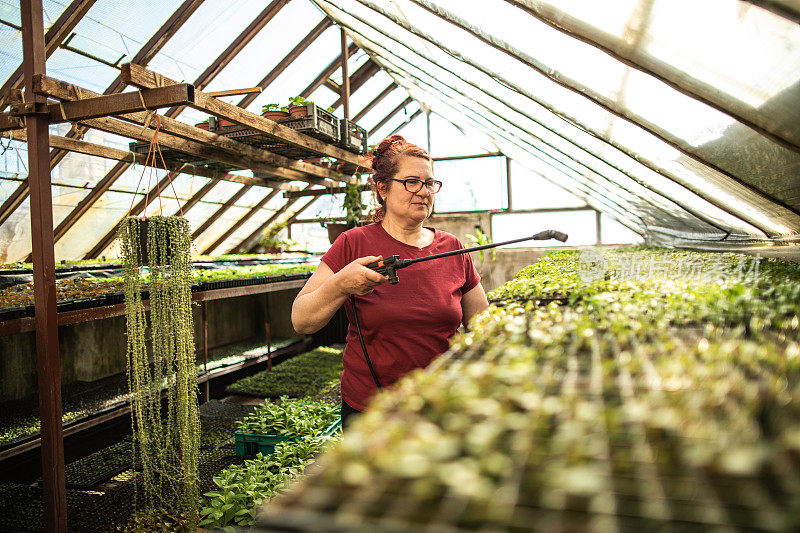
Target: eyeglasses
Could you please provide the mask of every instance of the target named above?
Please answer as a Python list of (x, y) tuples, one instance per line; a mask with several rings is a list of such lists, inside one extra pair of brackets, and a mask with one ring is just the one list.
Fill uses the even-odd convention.
[(430, 180), (424, 181), (418, 178), (409, 178), (403, 179), (389, 178), (389, 180), (402, 183), (407, 191), (411, 193), (416, 193), (420, 191), (424, 185), (427, 189), (429, 191), (434, 194), (439, 192), (442, 186), (442, 182), (437, 180)]

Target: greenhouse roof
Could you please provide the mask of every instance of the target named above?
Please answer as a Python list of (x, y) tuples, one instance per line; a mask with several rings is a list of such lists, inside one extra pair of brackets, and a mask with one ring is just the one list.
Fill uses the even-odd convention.
[[(621, 0), (617, 2), (486, 0), (477, 3), (454, 0), (297, 0), (205, 2), (201, 0), (45, 0), (49, 75), (99, 93), (120, 92), (119, 65), (130, 61), (207, 91), (262, 86), (263, 94), (224, 98), (251, 110), (301, 93), (322, 106), (340, 108), (340, 26), (352, 40), (349, 64), (352, 117), (369, 130), (372, 144), (428, 111), (446, 120), (487, 151), (499, 151), (536, 174), (568, 190), (655, 244), (729, 247), (797, 243), (800, 233), (800, 3), (795, 0)], [(145, 213), (177, 212), (180, 204), (192, 203), (186, 215), (194, 227), (204, 227), (194, 240), (199, 251), (220, 254), (237, 248), (291, 203), (297, 212), (314, 198), (286, 199), (271, 189), (182, 174), (154, 202), (144, 193), (158, 188), (159, 175), (124, 163), (54, 150), (52, 175), (57, 257), (64, 259), (114, 254), (113, 233), (118, 221), (136, 204)], [(0, 184), (0, 262), (26, 259), (31, 247), (24, 142), (4, 140)], [(17, 0), (0, 0), (0, 75), (4, 91), (18, 83), (21, 47), (19, 6)], [(90, 129), (82, 138), (127, 150), (128, 139)], [(189, 108), (171, 110), (176, 119), (192, 124), (206, 117)], [(64, 124), (52, 126), (51, 133), (74, 136)]]

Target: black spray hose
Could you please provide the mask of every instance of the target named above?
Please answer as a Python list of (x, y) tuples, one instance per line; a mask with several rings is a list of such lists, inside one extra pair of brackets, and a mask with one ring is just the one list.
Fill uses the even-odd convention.
[(355, 328), (356, 328), (361, 347), (369, 369), (373, 379), (378, 389), (383, 389), (379, 381), (368, 354), (363, 338), (358, 319), (355, 302), (355, 295), (350, 294), (350, 297), (353, 314)]

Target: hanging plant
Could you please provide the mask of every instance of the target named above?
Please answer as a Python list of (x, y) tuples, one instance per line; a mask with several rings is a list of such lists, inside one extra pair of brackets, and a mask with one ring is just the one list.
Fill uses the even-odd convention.
[[(125, 271), (124, 275), (128, 345), (128, 377), (133, 409), (134, 457), (142, 466), (144, 503), (150, 507), (171, 508), (195, 516), (198, 508), (198, 471), (199, 421), (197, 409), (197, 387), (194, 357), (193, 324), (191, 310), (191, 267), (189, 250), (191, 241), (188, 221), (181, 217), (154, 216), (144, 221), (136, 217), (125, 217), (119, 228)], [(150, 304), (150, 334), (148, 339), (146, 316), (142, 299), (143, 270), (140, 266), (144, 258), (140, 239), (142, 227), (146, 227), (148, 258), (148, 285)], [(162, 393), (165, 389), (167, 408), (166, 417), (162, 417)], [(148, 340), (152, 351), (152, 361), (148, 356)]]
[[(199, 502), (198, 479), (199, 427), (191, 300), (192, 272), (190, 258), (191, 233), (188, 221), (182, 216), (154, 216), (147, 219), (127, 215), (121, 222), (118, 230), (124, 267), (124, 279), (127, 328), (127, 370), (132, 409), (133, 452), (135, 464), (141, 464), (143, 499), (140, 503), (137, 483), (137, 502), (149, 507), (175, 510), (188, 517), (193, 530), (197, 523)], [(149, 293), (150, 317), (149, 337), (142, 291), (146, 279)], [(159, 120), (147, 159), (160, 152), (157, 143)], [(166, 397), (166, 417), (162, 410), (162, 397)]]

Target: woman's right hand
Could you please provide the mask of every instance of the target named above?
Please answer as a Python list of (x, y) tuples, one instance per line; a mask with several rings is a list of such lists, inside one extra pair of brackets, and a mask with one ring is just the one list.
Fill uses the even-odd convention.
[(382, 258), (382, 256), (367, 256), (356, 259), (347, 265), (335, 274), (338, 286), (342, 293), (348, 295), (352, 294), (360, 296), (364, 296), (373, 292), (374, 288), (388, 280), (388, 278), (365, 266), (366, 265)]

